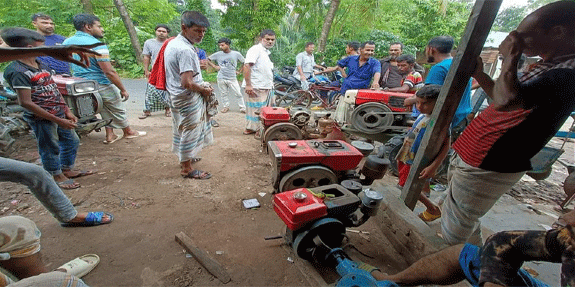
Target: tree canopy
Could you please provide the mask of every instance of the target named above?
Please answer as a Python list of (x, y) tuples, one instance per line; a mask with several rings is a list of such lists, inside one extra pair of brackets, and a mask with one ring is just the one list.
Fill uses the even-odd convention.
[[(345, 44), (349, 41), (364, 41), (371, 40), (376, 42), (376, 58), (386, 57), (390, 42), (400, 41), (406, 45), (405, 52), (420, 56), (427, 42), (433, 37), (441, 35), (453, 36), (457, 44), (465, 27), (473, 2), (469, 0), (362, 0), (218, 0), (225, 7), (224, 11), (211, 9), (211, 0), (124, 0), (124, 4), (137, 32), (138, 39), (141, 44), (146, 40), (155, 36), (153, 30), (156, 24), (162, 23), (170, 25), (173, 36), (180, 31), (180, 13), (186, 10), (196, 10), (206, 14), (211, 24), (203, 42), (199, 46), (210, 54), (218, 50), (217, 39), (224, 37), (232, 38), (232, 48), (243, 53), (257, 41), (257, 36), (262, 29), (273, 29), (277, 35), (277, 45), (272, 50), (272, 59), (277, 67), (294, 64), (296, 54), (303, 51), (305, 42), (311, 41), (317, 44), (326, 21), (332, 21), (323, 53), (316, 53), (316, 62), (325, 61), (327, 65), (332, 65), (344, 55)], [(119, 70), (138, 77), (142, 72), (135, 58), (135, 54), (126, 29), (112, 0), (27, 0), (5, 0), (0, 9), (0, 27), (17, 26), (32, 28), (30, 17), (33, 13), (42, 12), (52, 16), (56, 26), (56, 33), (69, 37), (75, 32), (71, 18), (86, 6), (91, 6), (95, 15), (100, 18), (105, 30), (104, 41), (108, 44), (114, 64)], [(513, 6), (501, 11), (494, 25), (493, 30), (509, 31), (515, 27), (529, 11), (553, 0), (529, 0), (524, 6)], [(328, 15), (329, 6), (337, 8), (333, 14)], [(332, 1), (338, 1), (334, 7)]]

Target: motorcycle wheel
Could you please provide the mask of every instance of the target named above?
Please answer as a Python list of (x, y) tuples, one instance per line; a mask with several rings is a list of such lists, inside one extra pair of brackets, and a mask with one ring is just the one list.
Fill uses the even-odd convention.
[(405, 137), (405, 135), (398, 135), (393, 137), (387, 142), (385, 144), (383, 147), (383, 151), (386, 158), (390, 161), (390, 165), (389, 170), (394, 176), (399, 176), (397, 162), (396, 158), (398, 153), (400, 149), (403, 144)]
[(309, 91), (301, 90), (297, 90), (286, 94), (285, 98), (285, 106), (293, 107), (297, 106), (301, 107), (305, 107), (309, 108), (312, 102), (313, 97), (311, 93)]
[(283, 96), (279, 93), (275, 93), (276, 97), (275, 104), (275, 106), (282, 107), (288, 106), (286, 104), (288, 97), (287, 93), (292, 91), (294, 90), (293, 85), (279, 84), (278, 84), (274, 86), (274, 90), (282, 92), (282, 94), (285, 93)]

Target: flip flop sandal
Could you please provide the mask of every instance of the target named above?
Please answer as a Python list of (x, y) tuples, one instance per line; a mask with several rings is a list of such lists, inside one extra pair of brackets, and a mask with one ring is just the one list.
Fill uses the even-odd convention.
[[(61, 223), (60, 225), (63, 227), (87, 227), (96, 226), (104, 224), (108, 224), (112, 222), (114, 218), (112, 214), (105, 212), (100, 211), (98, 212), (89, 212), (86, 217), (84, 221), (80, 222), (75, 222)], [(104, 222), (102, 220), (104, 216), (108, 216), (109, 220), (108, 221)]]
[(137, 134), (136, 135), (132, 135), (124, 136), (123, 138), (127, 139), (131, 139), (136, 138), (140, 136), (144, 136), (148, 133), (144, 131), (137, 131)]
[(119, 136), (115, 136), (117, 137), (115, 138), (114, 139), (110, 141), (104, 140), (103, 143), (106, 144), (111, 144), (121, 139), (120, 138)]
[(219, 127), (220, 125), (217, 121), (213, 120), (211, 122), (211, 126), (214, 127)]
[(437, 215), (431, 214), (426, 210), (421, 213), (417, 216), (425, 222), (430, 222), (435, 220), (441, 217), (441, 213)]
[(78, 278), (83, 277), (91, 271), (99, 264), (100, 260), (99, 256), (94, 254), (87, 254), (72, 260), (57, 268), (59, 269), (63, 269), (69, 274), (73, 275)]
[(78, 175), (72, 176), (65, 176), (68, 177), (70, 179), (77, 178), (94, 174), (97, 171), (85, 170), (80, 170), (78, 173)]
[(140, 119), (145, 119), (150, 116), (152, 115), (150, 114), (144, 114), (138, 117)]
[(67, 190), (77, 189), (77, 188), (81, 187), (81, 185), (73, 180), (71, 179), (67, 179), (67, 180), (60, 182), (56, 182), (58, 186), (62, 189)]
[[(210, 173), (200, 170), (195, 169), (191, 171), (186, 175), (182, 175), (182, 177), (187, 178), (203, 180), (205, 179), (209, 179), (213, 176)], [(201, 175), (205, 173), (207, 174), (202, 177), (203, 176)]]
[(250, 130), (246, 130), (242, 133), (245, 135), (255, 134), (256, 132), (257, 131)]

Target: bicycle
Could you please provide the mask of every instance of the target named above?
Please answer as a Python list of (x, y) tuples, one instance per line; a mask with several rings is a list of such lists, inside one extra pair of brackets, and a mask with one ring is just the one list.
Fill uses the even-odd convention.
[(276, 95), (276, 106), (290, 107), (297, 106), (303, 106), (309, 108), (313, 104), (320, 106), (327, 110), (335, 109), (339, 100), (341, 94), (339, 92), (341, 87), (330, 86), (326, 83), (311, 83), (308, 90), (298, 90), (281, 95)]

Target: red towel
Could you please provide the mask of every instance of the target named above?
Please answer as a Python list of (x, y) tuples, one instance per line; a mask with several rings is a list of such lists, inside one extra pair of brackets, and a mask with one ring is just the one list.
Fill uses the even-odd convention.
[(167, 45), (171, 40), (176, 37), (171, 37), (164, 42), (157, 56), (157, 58), (153, 66), (148, 82), (153, 85), (160, 90), (166, 90), (166, 80), (165, 73), (164, 56), (164, 52)]

